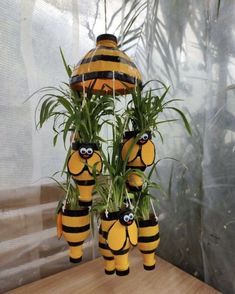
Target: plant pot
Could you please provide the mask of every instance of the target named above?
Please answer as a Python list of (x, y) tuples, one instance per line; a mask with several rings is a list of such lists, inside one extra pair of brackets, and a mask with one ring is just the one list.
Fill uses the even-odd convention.
[(155, 267), (156, 261), (155, 256), (155, 252), (159, 245), (160, 240), (159, 233), (159, 227), (158, 223), (153, 216), (148, 220), (139, 220), (138, 225), (138, 248), (142, 254), (143, 260), (144, 269), (147, 270), (153, 270)]
[(87, 238), (88, 238), (90, 231), (90, 220), (89, 211), (88, 207), (80, 210), (66, 210), (62, 211), (62, 229), (63, 235), (66, 241), (68, 242), (70, 251), (69, 255), (70, 257), (70, 261), (73, 263), (77, 263), (81, 261), (83, 253), (82, 249), (82, 245)]
[(92, 193), (94, 188), (95, 182), (94, 176), (93, 172), (95, 167), (97, 175), (101, 172), (102, 168), (102, 162), (101, 158), (100, 153), (96, 144), (92, 143), (86, 143), (74, 142), (72, 145), (72, 152), (68, 160), (67, 167), (69, 172), (72, 176), (77, 185), (79, 192), (79, 204), (82, 206), (90, 206), (92, 203)]
[(116, 272), (116, 274), (120, 276), (124, 276), (129, 274), (129, 261), (128, 259), (129, 251), (132, 245), (135, 246), (137, 243), (137, 229), (135, 221), (133, 220), (132, 224), (127, 226), (123, 225), (120, 221), (121, 216), (122, 218), (123, 212), (121, 211), (109, 213), (107, 218), (104, 213), (101, 217), (100, 238), (99, 246), (101, 254), (102, 254), (105, 260), (105, 271), (107, 274)]
[[(147, 132), (141, 136), (141, 138), (135, 143), (136, 138), (140, 131), (130, 131), (125, 133), (122, 146), (122, 150), (121, 154), (122, 156), (122, 160), (125, 161), (128, 155), (127, 165), (127, 169), (135, 169), (145, 171), (146, 167), (151, 166), (155, 159), (155, 147), (151, 139), (151, 132)], [(128, 176), (127, 185), (130, 191), (141, 191), (143, 183), (143, 177), (134, 172)]]

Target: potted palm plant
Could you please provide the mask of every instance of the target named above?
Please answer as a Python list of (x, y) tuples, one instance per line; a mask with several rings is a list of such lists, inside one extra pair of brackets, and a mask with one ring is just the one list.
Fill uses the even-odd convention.
[(135, 172), (138, 170), (144, 171), (147, 167), (153, 165), (155, 158), (155, 147), (151, 137), (158, 133), (161, 137), (161, 134), (158, 129), (158, 124), (175, 121), (175, 119), (160, 121), (158, 120), (159, 114), (165, 110), (172, 110), (178, 113), (181, 117), (188, 132), (191, 133), (190, 127), (186, 118), (183, 112), (177, 108), (170, 105), (172, 103), (180, 99), (173, 99), (165, 101), (169, 88), (160, 82), (162, 87), (157, 90), (164, 90), (161, 95), (153, 94), (156, 91), (150, 90), (143, 92), (144, 87), (150, 82), (148, 82), (141, 88), (139, 87), (131, 93), (131, 99), (128, 104), (125, 114), (128, 120), (127, 125), (129, 127), (129, 131), (125, 132), (122, 150), (122, 160), (127, 161), (127, 168), (132, 169), (132, 173), (130, 173), (127, 183), (131, 191), (140, 191), (144, 180)]

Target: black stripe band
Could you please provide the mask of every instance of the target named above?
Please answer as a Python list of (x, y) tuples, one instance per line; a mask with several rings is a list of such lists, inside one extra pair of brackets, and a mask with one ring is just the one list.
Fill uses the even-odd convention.
[(84, 206), (87, 207), (92, 205), (92, 201), (84, 201), (79, 199), (79, 204), (80, 206)]
[(140, 252), (144, 254), (148, 254), (155, 253), (155, 249), (151, 250), (140, 250)]
[(85, 58), (81, 60), (80, 65), (83, 64), (91, 63), (97, 61), (107, 61), (114, 62), (118, 63), (127, 64), (135, 68), (136, 68), (135, 64), (131, 61), (119, 56), (111, 55), (95, 55), (89, 58)]
[(62, 212), (63, 215), (66, 216), (76, 217), (81, 216), (85, 216), (89, 214), (89, 209), (87, 208), (83, 208), (85, 209), (77, 210), (66, 210), (66, 209), (63, 211)]
[(74, 258), (70, 257), (70, 262), (73, 263), (78, 263), (82, 261), (82, 257), (78, 258)]
[[(98, 72), (94, 72), (84, 73), (84, 81), (90, 80), (101, 79), (113, 79), (113, 71), (96, 71)], [(134, 85), (136, 82), (136, 81), (135, 77), (130, 76), (124, 73), (114, 71), (114, 78), (117, 80), (129, 83)], [(75, 83), (81, 83), (83, 78), (82, 75), (76, 75), (78, 76), (73, 76), (70, 81), (70, 84), (72, 85)], [(137, 80), (137, 84), (140, 85), (141, 85), (141, 81), (139, 80)]]
[(138, 223), (138, 227), (142, 228), (147, 227), (151, 227), (156, 226), (158, 225), (158, 221), (157, 221), (154, 219), (151, 219), (147, 220), (140, 220)]
[(108, 232), (104, 231), (102, 231), (102, 235), (104, 239), (107, 239), (108, 235)]
[(104, 259), (107, 260), (114, 260), (114, 257), (103, 256)]
[(95, 184), (95, 180), (80, 180), (74, 179), (74, 180), (77, 185), (84, 186), (90, 186)]
[(107, 244), (101, 243), (99, 241), (99, 248), (103, 249), (110, 250)]
[(90, 226), (90, 224), (80, 227), (71, 227), (63, 225), (62, 224), (62, 228), (63, 232), (70, 233), (76, 233), (87, 232), (85, 231), (89, 230)]
[(129, 267), (127, 270), (119, 271), (121, 270), (116, 270), (116, 274), (119, 276), (124, 276), (129, 274)]
[(126, 169), (128, 170), (129, 169), (133, 169), (131, 170), (135, 169), (143, 171), (145, 171), (146, 167), (147, 166), (127, 166)]
[(154, 236), (144, 237), (138, 237), (138, 242), (139, 242), (142, 243), (140, 242), (146, 243), (156, 241), (159, 239), (159, 233)]
[(67, 241), (68, 245), (71, 246), (81, 246), (84, 242), (85, 241), (75, 242), (71, 242)]
[(124, 250), (114, 251), (112, 249), (112, 253), (115, 255), (123, 255), (129, 252), (129, 248)]

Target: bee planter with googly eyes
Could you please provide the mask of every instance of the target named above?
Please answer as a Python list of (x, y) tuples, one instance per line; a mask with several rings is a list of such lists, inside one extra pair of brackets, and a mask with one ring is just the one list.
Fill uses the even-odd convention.
[(76, 183), (79, 190), (79, 204), (82, 206), (90, 206), (92, 203), (92, 194), (95, 184), (94, 171), (98, 176), (101, 172), (102, 168), (102, 160), (97, 145), (93, 143), (86, 143), (74, 142), (72, 145), (72, 152), (68, 160), (67, 165), (68, 171), (72, 176), (73, 179)]
[[(125, 133), (123, 142), (121, 155), (123, 161), (127, 160), (127, 169), (134, 169), (144, 171), (146, 167), (150, 166), (154, 163), (155, 157), (155, 148), (154, 144), (151, 139), (152, 139), (151, 132), (145, 132), (138, 140), (139, 131), (130, 131)], [(143, 177), (142, 177), (133, 171), (129, 175), (127, 181), (128, 186), (130, 191), (140, 191), (142, 187), (143, 183)]]
[(160, 242), (158, 221), (152, 216), (150, 219), (146, 220), (141, 220), (141, 218), (138, 222), (138, 248), (142, 254), (143, 260), (143, 265), (145, 270), (153, 270), (155, 267), (156, 261), (155, 256), (155, 252), (158, 247)]
[(117, 212), (109, 212), (107, 217), (104, 213), (101, 218), (100, 234), (99, 243), (100, 252), (103, 256), (105, 261), (105, 274), (111, 274), (115, 272), (117, 275), (122, 276), (129, 274), (129, 265), (128, 256), (130, 248), (137, 245), (138, 231), (136, 223), (133, 212), (129, 209), (125, 209)]

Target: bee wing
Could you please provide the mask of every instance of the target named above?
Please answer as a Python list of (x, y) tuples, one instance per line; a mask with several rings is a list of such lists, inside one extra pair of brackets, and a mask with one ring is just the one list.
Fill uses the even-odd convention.
[(152, 165), (155, 159), (155, 147), (154, 143), (150, 140), (148, 140), (143, 146), (142, 144), (141, 157), (141, 158), (143, 162), (146, 166), (148, 166)]
[(82, 172), (85, 165), (85, 160), (80, 157), (79, 152), (75, 151), (76, 152), (72, 152), (68, 160), (67, 165), (67, 166), (69, 173), (75, 176), (80, 174)]
[(92, 156), (92, 157), (87, 160), (88, 168), (91, 174), (93, 171), (93, 167), (96, 166), (96, 173), (98, 173), (99, 174), (102, 170), (102, 161), (101, 157), (99, 153), (99, 151), (95, 151)]
[(129, 156), (128, 161), (129, 162), (133, 161), (136, 157), (138, 152), (139, 148), (138, 144), (134, 144), (133, 146), (134, 139), (132, 138), (130, 139), (125, 142), (124, 143), (122, 147), (121, 156), (122, 156), (122, 160), (125, 160), (128, 154), (128, 151), (131, 149)]
[(129, 239), (131, 244), (134, 246), (138, 245), (137, 244), (138, 236), (138, 230), (135, 220), (131, 225), (127, 227)]
[(60, 239), (62, 235), (62, 214), (63, 213), (59, 212), (56, 217), (57, 231), (57, 235), (58, 239)]
[(109, 229), (107, 237), (107, 243), (110, 249), (114, 251), (118, 251), (122, 249), (125, 246), (127, 237), (126, 231), (126, 227), (121, 224), (118, 219), (118, 221), (115, 222), (113, 226)]

